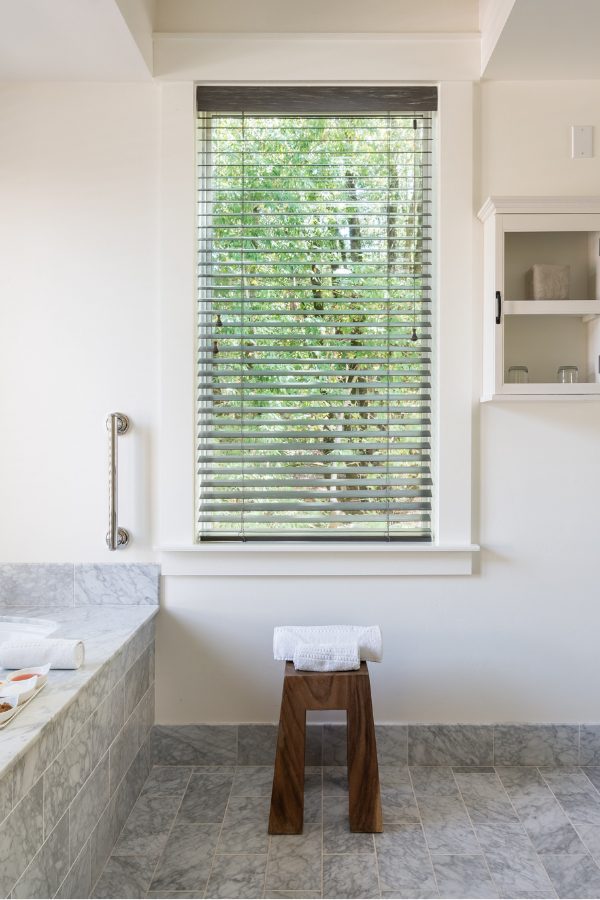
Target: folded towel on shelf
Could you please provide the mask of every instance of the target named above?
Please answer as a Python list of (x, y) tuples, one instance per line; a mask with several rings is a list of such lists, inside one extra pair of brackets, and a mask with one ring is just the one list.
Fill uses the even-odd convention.
[(275, 659), (289, 661), (293, 660), (296, 647), (299, 643), (308, 644), (345, 645), (357, 644), (361, 660), (376, 662), (382, 662), (382, 638), (379, 626), (330, 625), (328, 626), (279, 626), (274, 628), (273, 650)]
[(18, 669), (30, 666), (41, 666), (49, 663), (52, 669), (77, 669), (84, 663), (84, 645), (82, 641), (65, 639), (37, 639), (27, 635), (19, 636), (14, 634), (9, 640), (0, 644), (0, 667), (11, 669)]
[(294, 667), (298, 670), (325, 672), (345, 671), (359, 669), (361, 661), (358, 644), (312, 644), (298, 643), (295, 648), (293, 658)]

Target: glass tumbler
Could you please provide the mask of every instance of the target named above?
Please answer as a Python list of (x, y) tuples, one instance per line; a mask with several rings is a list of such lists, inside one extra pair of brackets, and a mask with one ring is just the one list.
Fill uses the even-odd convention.
[(557, 381), (564, 384), (577, 383), (578, 381), (578, 367), (571, 365), (559, 367), (557, 374)]
[(513, 384), (524, 384), (529, 382), (529, 374), (527, 366), (511, 366), (508, 370), (508, 375), (507, 382)]

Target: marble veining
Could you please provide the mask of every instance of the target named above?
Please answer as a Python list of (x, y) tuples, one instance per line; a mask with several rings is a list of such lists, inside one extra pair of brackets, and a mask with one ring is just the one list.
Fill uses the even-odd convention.
[(131, 605), (158, 604), (160, 591), (160, 566), (156, 564), (76, 564), (74, 568), (74, 606), (82, 606), (102, 604), (107, 605)]
[(4, 563), (0, 565), (0, 608), (21, 610), (29, 607), (46, 608), (74, 606), (73, 583), (73, 564)]

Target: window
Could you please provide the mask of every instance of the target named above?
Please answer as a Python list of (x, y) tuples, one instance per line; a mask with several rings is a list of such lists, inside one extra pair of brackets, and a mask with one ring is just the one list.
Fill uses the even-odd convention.
[(198, 441), (197, 504), (198, 540), (385, 540), (431, 541), (432, 474), (431, 209), (432, 112), (438, 99), (434, 88), (391, 89), (198, 88), (199, 243), (198, 248)]

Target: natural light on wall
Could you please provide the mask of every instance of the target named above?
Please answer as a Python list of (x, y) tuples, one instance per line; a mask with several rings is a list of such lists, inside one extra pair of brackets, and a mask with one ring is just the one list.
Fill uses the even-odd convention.
[(334, 539), (431, 541), (431, 446), (431, 208), (432, 112), (412, 108), (408, 111), (359, 110), (292, 112), (259, 111), (203, 108), (198, 102), (198, 403), (197, 540), (309, 540)]

